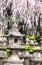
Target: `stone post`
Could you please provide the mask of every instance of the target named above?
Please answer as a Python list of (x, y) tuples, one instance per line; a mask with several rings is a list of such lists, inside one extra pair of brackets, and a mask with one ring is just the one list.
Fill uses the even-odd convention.
[(29, 65), (29, 59), (27, 58), (28, 59), (24, 59), (24, 65)]

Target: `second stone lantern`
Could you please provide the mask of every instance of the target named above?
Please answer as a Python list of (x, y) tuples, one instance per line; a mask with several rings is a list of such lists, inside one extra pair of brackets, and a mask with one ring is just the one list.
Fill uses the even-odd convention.
[(40, 46), (36, 46), (33, 50), (34, 50), (33, 55), (33, 59), (32, 57), (33, 64), (31, 65), (41, 65), (42, 64), (42, 60), (41, 51), (41, 47)]

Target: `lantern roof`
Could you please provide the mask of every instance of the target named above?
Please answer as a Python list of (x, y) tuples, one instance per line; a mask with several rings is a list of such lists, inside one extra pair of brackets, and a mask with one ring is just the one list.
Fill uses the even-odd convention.
[(25, 36), (20, 33), (21, 32), (16, 31), (12, 31), (14, 32), (11, 32), (7, 35), (10, 36), (14, 36), (18, 37)]
[(15, 36), (19, 37), (20, 36), (25, 36), (21, 34), (18, 30), (18, 25), (15, 21), (14, 23), (13, 21), (11, 31), (8, 35), (9, 36)]

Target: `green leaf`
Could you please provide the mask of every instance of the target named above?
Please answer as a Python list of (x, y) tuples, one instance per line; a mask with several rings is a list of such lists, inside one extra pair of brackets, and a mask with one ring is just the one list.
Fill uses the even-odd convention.
[(37, 37), (33, 35), (34, 36), (29, 36), (29, 39), (33, 39), (33, 40)]
[(24, 49), (25, 49), (25, 45), (21, 47), (23, 48)]
[(4, 51), (4, 55), (7, 56), (8, 55), (7, 52), (8, 51)]
[(29, 52), (33, 52), (32, 48), (31, 50), (30, 48)]
[(22, 48), (24, 49), (28, 49), (29, 50), (34, 49), (32, 48), (34, 47), (30, 46), (23, 45)]
[(7, 53), (11, 51), (7, 49), (6, 49)]

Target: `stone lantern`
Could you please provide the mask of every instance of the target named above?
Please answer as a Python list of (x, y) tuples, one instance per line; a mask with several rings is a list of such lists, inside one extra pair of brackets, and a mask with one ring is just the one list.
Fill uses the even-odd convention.
[(33, 64), (31, 65), (40, 65), (42, 61), (41, 52), (41, 47), (39, 46), (37, 46), (33, 49), (34, 51), (32, 60)]
[(21, 49), (22, 42), (23, 41), (19, 38), (25, 36), (23, 35), (18, 31), (18, 27), (16, 23), (15, 22), (12, 26), (11, 31), (8, 35), (9, 43), (10, 48), (11, 47), (15, 47), (13, 48), (18, 47), (19, 48), (20, 47)]
[(0, 56), (1, 58), (5, 57), (4, 52), (4, 51), (6, 47), (6, 38), (2, 37), (0, 37)]
[(7, 36), (7, 37), (9, 41), (8, 49), (10, 49), (12, 54), (10, 54), (10, 58), (9, 56), (8, 61), (3, 65), (23, 65), (22, 61), (23, 62), (24, 61), (20, 60), (20, 59), (18, 55), (18, 53), (22, 48), (22, 42), (20, 38), (20, 37), (24, 37), (23, 36), (18, 30), (18, 27), (16, 23), (17, 22), (13, 23), (11, 30), (11, 31)]
[(3, 59), (7, 57), (4, 55), (4, 51), (5, 49), (4, 48), (0, 48), (0, 65), (3, 65)]
[(4, 54), (6, 47), (6, 41), (7, 41), (5, 37), (3, 37), (3, 31), (4, 33), (3, 24), (1, 20), (0, 21), (0, 65), (4, 64), (3, 63), (3, 59), (6, 58), (5, 54)]
[(5, 53), (6, 45), (6, 38), (2, 37), (0, 37), (0, 64), (2, 65), (3, 63), (3, 61), (2, 63), (3, 59), (7, 57), (6, 55), (5, 57), (4, 51)]
[(28, 50), (26, 50), (24, 56), (24, 65), (29, 65), (30, 64), (30, 60), (31, 58), (30, 54)]
[(28, 50), (24, 50), (19, 56), (22, 60), (23, 57), (24, 61), (24, 65), (29, 65), (30, 58), (31, 58), (30, 54)]
[(6, 46), (6, 41), (7, 41), (5, 37), (0, 37), (0, 47), (1, 47), (5, 48)]
[(35, 41), (37, 40), (30, 40), (30, 45), (35, 46), (37, 46), (39, 44)]

